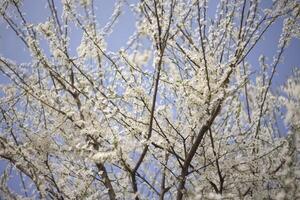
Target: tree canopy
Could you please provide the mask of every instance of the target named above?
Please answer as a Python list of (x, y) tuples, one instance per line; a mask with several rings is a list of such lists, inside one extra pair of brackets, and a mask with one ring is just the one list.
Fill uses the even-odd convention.
[[(215, 9), (210, 7), (214, 1), (202, 0), (140, 0), (129, 6), (135, 17), (135, 31), (124, 46), (115, 51), (108, 50), (107, 39), (122, 16), (123, 9), (129, 2), (125, 0), (117, 0), (108, 22), (103, 27), (97, 20), (96, 0), (48, 0), (44, 2), (49, 12), (47, 20), (39, 23), (31, 22), (22, 9), (26, 0), (1, 0), (0, 5), (0, 18), (16, 35), (30, 54), (31, 61), (23, 64), (0, 55), (0, 71), (9, 81), (1, 85), (0, 106), (0, 159), (6, 162), (0, 178), (0, 195), (7, 199), (137, 199), (295, 199), (300, 198), (299, 182), (300, 106), (300, 71), (297, 67), (283, 86), (272, 84), (278, 68), (284, 67), (283, 54), (293, 40), (300, 40), (300, 2), (293, 0), (275, 0), (265, 6), (260, 0), (219, 0)], [(269, 61), (265, 54), (256, 57), (260, 64), (253, 66), (249, 56), (272, 26), (279, 21), (283, 21), (280, 39), (275, 42), (277, 49)], [(71, 49), (72, 39), (70, 31), (77, 29), (82, 40), (76, 49)], [(23, 193), (17, 193), (8, 183), (12, 176), (18, 176)]]

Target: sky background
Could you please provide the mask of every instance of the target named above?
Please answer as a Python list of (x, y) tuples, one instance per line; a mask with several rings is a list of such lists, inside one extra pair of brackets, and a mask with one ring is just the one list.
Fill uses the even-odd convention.
[[(17, 38), (15, 34), (12, 30), (7, 28), (5, 23), (0, 18), (0, 55), (13, 60), (18, 63), (26, 62), (30, 62), (31, 59), (29, 54), (21, 40)], [(128, 39), (134, 31), (135, 27), (135, 18), (128, 5), (136, 1), (132, 0), (124, 4), (123, 13), (114, 29), (112, 34), (107, 39), (107, 49), (111, 51), (117, 51), (120, 47), (125, 46)], [(268, 63), (272, 62), (273, 56), (276, 52), (277, 42), (281, 33), (282, 21), (279, 21), (271, 27), (266, 33), (264, 37), (253, 51), (248, 57), (248, 59), (255, 69), (258, 65), (258, 58), (261, 53), (269, 57)], [(292, 69), (296, 67), (300, 67), (300, 41), (293, 39), (288, 49), (284, 53), (284, 63), (279, 65), (273, 81), (273, 88), (283, 84), (292, 73)], [(26, 15), (29, 22), (36, 23), (45, 22), (50, 14), (48, 8), (45, 6), (46, 0), (24, 0), (23, 2), (22, 10)], [(115, 0), (95, 0), (97, 9), (96, 11), (97, 19), (102, 28), (108, 20), (113, 10)], [(76, 47), (80, 44), (81, 38), (81, 32), (74, 30), (70, 33), (72, 39), (70, 45), (71, 52), (75, 55)], [(9, 187), (13, 188), (14, 191), (21, 194), (20, 180), (16, 172), (13, 172), (12, 178), (9, 182)], [(0, 159), (0, 175), (2, 174), (7, 162)], [(5, 84), (9, 82), (0, 71), (0, 84)], [(263, 0), (263, 4), (267, 6), (273, 1), (270, 0)], [(209, 12), (214, 13), (214, 11), (209, 8)], [(61, 13), (61, 7), (58, 8)], [(211, 1), (215, 4), (216, 1)], [(58, 1), (55, 2), (59, 5)]]
[[(127, 40), (134, 31), (135, 27), (135, 17), (129, 7), (130, 4), (136, 2), (136, 0), (127, 0), (128, 3), (125, 3), (122, 15), (119, 19), (118, 23), (116, 24), (112, 33), (107, 39), (107, 50), (116, 51), (126, 44)], [(15, 34), (12, 30), (7, 28), (5, 23), (0, 19), (0, 55), (15, 61), (18, 63), (26, 62), (30, 62), (31, 59), (29, 54), (21, 40), (17, 38)], [(276, 51), (277, 43), (281, 32), (282, 20), (278, 21), (268, 30), (263, 38), (249, 56), (248, 59), (255, 68), (258, 64), (258, 58), (260, 54), (264, 54), (269, 57), (268, 61), (271, 62), (272, 58)], [(300, 41), (295, 39), (294, 38), (289, 47), (284, 54), (284, 63), (279, 66), (275, 77), (274, 78), (274, 85), (279, 85), (283, 84), (292, 71), (292, 68), (300, 66)], [(45, 5), (46, 0), (24, 0), (23, 3), (22, 9), (30, 23), (36, 23), (45, 22), (50, 13), (48, 9)], [(103, 27), (111, 15), (114, 6), (115, 0), (95, 0), (97, 9), (96, 11), (97, 19), (101, 27)], [(81, 39), (81, 32), (74, 29), (71, 32), (71, 37), (70, 50), (74, 55), (77, 47), (80, 43)], [(217, 1), (211, 1), (209, 12), (214, 13), (215, 5)], [(273, 1), (269, 0), (264, 0), (262, 5), (267, 6)], [(3, 75), (0, 75), (0, 84), (4, 81)], [(59, 11), (61, 12), (61, 7), (59, 7), (59, 3), (56, 3)]]

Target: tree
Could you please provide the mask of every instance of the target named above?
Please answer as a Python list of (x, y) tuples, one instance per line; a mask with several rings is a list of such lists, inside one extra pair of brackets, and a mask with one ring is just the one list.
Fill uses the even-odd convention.
[[(300, 3), (293, 0), (275, 0), (265, 9), (258, 0), (220, 0), (213, 18), (208, 12), (210, 3), (205, 0), (142, 0), (131, 7), (136, 16), (136, 30), (125, 47), (116, 52), (106, 51), (106, 40), (122, 11), (123, 0), (117, 1), (110, 20), (104, 28), (96, 20), (93, 0), (63, 0), (59, 2), (47, 0), (50, 15), (47, 21), (36, 24), (29, 22), (22, 10), (22, 0), (2, 0), (1, 5), (1, 18), (16, 34), (31, 54), (32, 62), (19, 64), (4, 57), (0, 57), (0, 71), (11, 80), (1, 87), (0, 114), (1, 125), (0, 142), (0, 157), (8, 162), (0, 180), (0, 195), (10, 199), (24, 198), (63, 199), (215, 199), (223, 198), (236, 199), (299, 199), (299, 142), (300, 100), (299, 69), (281, 90), (273, 89), (272, 81), (283, 57), (283, 53), (293, 38), (300, 38)], [(252, 66), (248, 57), (270, 27), (278, 20), (284, 21), (277, 51), (272, 62), (268, 62), (263, 54), (259, 58), (260, 66)], [(24, 194), (17, 194), (7, 185), (12, 167), (17, 170), (24, 188)], [(71, 39), (69, 29), (75, 25), (82, 33), (82, 38), (75, 54), (70, 51)], [(282, 128), (287, 131), (283, 136), (280, 132)], [(56, 7), (62, 8), (61, 14)]]

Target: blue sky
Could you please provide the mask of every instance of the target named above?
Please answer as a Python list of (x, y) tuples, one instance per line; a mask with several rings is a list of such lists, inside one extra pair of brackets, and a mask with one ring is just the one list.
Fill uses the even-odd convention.
[[(7, 29), (6, 24), (0, 21), (0, 55), (11, 59), (17, 62), (29, 62), (31, 58), (21, 40), (19, 40), (11, 29)], [(108, 50), (117, 51), (120, 47), (125, 45), (128, 39), (133, 32), (135, 27), (135, 18), (128, 5), (136, 1), (134, 0), (129, 0), (128, 3), (125, 3), (123, 13), (115, 27), (111, 35), (107, 38)], [(258, 62), (258, 56), (262, 53), (269, 57), (269, 62), (272, 62), (272, 57), (276, 51), (277, 42), (279, 38), (282, 24), (282, 21), (278, 21), (267, 31), (263, 39), (259, 42), (257, 46), (248, 58), (253, 66), (257, 66)], [(300, 41), (293, 39), (289, 48), (284, 52), (284, 64), (281, 64), (278, 68), (276, 76), (274, 78), (274, 85), (283, 84), (292, 71), (292, 68), (300, 66), (300, 58), (298, 55), (300, 52)], [(45, 4), (46, 1), (40, 0), (24, 0), (23, 10), (26, 14), (28, 21), (35, 23), (44, 22), (50, 14)], [(96, 5), (97, 9), (96, 13), (97, 19), (101, 26), (104, 26), (112, 13), (115, 0), (107, 0), (103, 1), (97, 1)], [(71, 44), (70, 48), (72, 53), (75, 53), (76, 49), (80, 42), (82, 33), (75, 29), (73, 29), (71, 33)], [(271, 0), (266, 0), (262, 2), (266, 5), (270, 4)], [(210, 10), (213, 14), (215, 5), (212, 5)], [(1, 78), (0, 83), (4, 81), (2, 75), (0, 75)], [(61, 9), (58, 5), (58, 9), (61, 13)], [(211, 4), (215, 4), (213, 0)]]
[[(14, 32), (10, 29), (8, 29), (3, 21), (0, 21), (0, 55), (11, 59), (18, 63), (30, 61), (30, 57), (22, 41), (17, 38)], [(128, 39), (134, 30), (135, 22), (135, 18), (128, 5), (125, 2), (123, 13), (114, 29), (113, 33), (107, 38), (108, 50), (116, 51), (121, 47), (125, 45)], [(248, 58), (253, 66), (258, 66), (258, 57), (262, 53), (269, 57), (268, 62), (272, 63), (272, 56), (276, 53), (277, 42), (279, 38), (282, 24), (282, 20), (278, 22), (268, 30), (263, 39), (249, 56)], [(291, 74), (294, 67), (300, 67), (300, 41), (293, 39), (289, 47), (284, 54), (284, 63), (279, 66), (273, 81), (273, 86), (282, 85)], [(45, 0), (24, 0), (23, 11), (28, 14), (26, 16), (29, 22), (35, 23), (44, 22), (49, 15), (49, 11), (45, 6)], [(108, 20), (112, 12), (115, 0), (103, 0), (101, 1), (97, 1), (98, 10), (96, 11), (98, 20), (103, 27)], [(71, 52), (75, 54), (76, 48), (79, 44), (81, 39), (81, 34), (79, 31), (73, 30), (72, 34), (71, 47), (70, 45)], [(13, 188), (16, 192), (21, 192), (20, 187), (19, 176), (13, 176), (13, 179), (9, 182), (9, 186)], [(2, 175), (6, 162), (0, 159), (0, 173)], [(0, 84), (8, 82), (6, 78), (0, 73)], [(267, 4), (271, 2), (271, 0), (266, 0)], [(131, 3), (135, 1), (127, 1)]]
[[(124, 3), (123, 11), (122, 15), (119, 20), (114, 29), (113, 33), (107, 38), (108, 50), (116, 51), (121, 46), (125, 45), (130, 35), (133, 33), (135, 25), (134, 16), (132, 12), (129, 7), (129, 3), (135, 2), (135, 0), (129, 0), (128, 3)], [(0, 54), (3, 56), (19, 62), (30, 62), (30, 57), (23, 44), (21, 40), (17, 39), (15, 33), (10, 29), (6, 29), (6, 24), (0, 21)], [(25, 0), (22, 9), (26, 16), (28, 20), (33, 23), (38, 23), (45, 22), (50, 14), (48, 9), (45, 5), (46, 1), (42, 0)], [(97, 8), (96, 13), (97, 19), (101, 27), (105, 25), (112, 13), (115, 2), (115, 0), (107, 0), (103, 1), (94, 1), (98, 3), (94, 4)], [(73, 29), (71, 32), (71, 36), (72, 40), (70, 48), (74, 54), (76, 50), (76, 47), (80, 44), (81, 38), (81, 33), (77, 30)], [(57, 7), (59, 12), (61, 13), (61, 8), (57, 2)]]

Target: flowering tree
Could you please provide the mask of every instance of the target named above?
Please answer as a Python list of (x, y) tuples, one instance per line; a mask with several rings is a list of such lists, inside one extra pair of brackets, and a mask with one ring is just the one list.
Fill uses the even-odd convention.
[[(1, 86), (0, 113), (0, 157), (8, 162), (0, 180), (0, 195), (10, 199), (27, 198), (56, 199), (213, 199), (219, 198), (244, 199), (295, 199), (300, 197), (299, 184), (300, 72), (296, 69), (294, 75), (278, 93), (273, 92), (272, 83), (276, 70), (281, 64), (282, 56), (292, 38), (300, 38), (300, 3), (294, 0), (277, 0), (272, 2), (268, 8), (263, 8), (259, 0), (221, 0), (213, 17), (208, 14), (209, 4), (206, 0), (142, 0), (131, 7), (136, 16), (136, 30), (125, 47), (116, 52), (106, 50), (106, 39), (122, 12), (122, 6), (126, 1), (117, 1), (110, 20), (104, 27), (100, 27), (96, 20), (93, 0), (63, 0), (59, 2), (52, 0), (45, 1), (49, 10), (49, 20), (38, 24), (31, 23), (22, 11), (22, 0), (1, 0), (1, 18), (16, 34), (31, 54), (32, 62), (19, 64), (0, 56), (0, 71), (11, 81)], [(248, 56), (275, 21), (284, 20), (281, 36), (273, 61), (268, 63), (264, 55), (259, 56), (260, 66), (251, 66)], [(17, 170), (24, 190), (24, 194), (16, 194), (8, 185), (11, 167)], [(70, 45), (72, 41), (69, 30), (73, 26), (82, 32), (82, 38), (75, 54), (71, 54)], [(280, 136), (280, 124), (284, 121), (286, 133)], [(62, 7), (62, 14), (58, 11), (57, 6)]]

